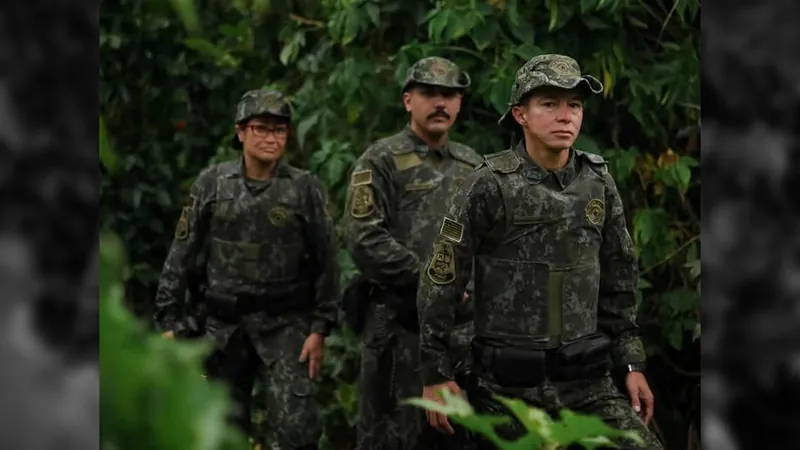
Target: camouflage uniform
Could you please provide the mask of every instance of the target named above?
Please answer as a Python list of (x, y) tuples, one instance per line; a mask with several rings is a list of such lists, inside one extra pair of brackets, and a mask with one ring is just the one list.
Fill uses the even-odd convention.
[[(348, 249), (359, 271), (376, 286), (369, 300), (362, 338), (363, 345), (361, 362), (358, 448), (364, 450), (414, 450), (425, 426), (423, 411), (397, 403), (401, 400), (422, 395), (418, 362), (419, 329), (415, 298), (419, 277), (421, 260), (425, 258), (441, 223), (441, 217), (456, 187), (483, 160), (472, 148), (450, 140), (442, 149), (430, 149), (407, 125), (403, 131), (372, 144), (356, 162), (352, 172), (347, 202), (346, 232)], [(421, 60), (410, 68), (404, 89), (413, 83), (464, 89), (469, 85), (469, 77), (450, 61), (435, 57)], [(452, 338), (454, 346), (460, 345), (464, 350), (470, 337), (471, 324), (462, 322)]]
[[(602, 157), (571, 148), (567, 166), (554, 172), (544, 170), (528, 156), (524, 140), (511, 149), (485, 156), (485, 161), (464, 181), (447, 213), (419, 289), (418, 301), (421, 329), (421, 362), (424, 385), (434, 385), (454, 378), (446, 344), (457, 300), (470, 278), (470, 266), (474, 257), (474, 301), (476, 337), (473, 349), (490, 349), (474, 355), (479, 395), (471, 399), (480, 412), (503, 409), (489, 398), (491, 393), (520, 398), (556, 416), (561, 407), (601, 416), (612, 426), (639, 432), (647, 442), (645, 449), (662, 448), (631, 407), (628, 399), (613, 383), (607, 363), (609, 357), (617, 367), (645, 362), (646, 354), (637, 333), (635, 292), (638, 276), (633, 244), (628, 232), (619, 193)], [(526, 94), (543, 85), (569, 89), (583, 84), (593, 92), (600, 92), (603, 86), (591, 76), (582, 76), (577, 62), (561, 55), (541, 55), (530, 60), (518, 71), (509, 105), (517, 105)], [(551, 371), (569, 344), (592, 342), (598, 329), (610, 339), (610, 346), (599, 354), (596, 372), (590, 376), (554, 376)], [(541, 355), (541, 378), (531, 382), (532, 372), (518, 364), (507, 363), (513, 368), (501, 376), (498, 355), (503, 354), (503, 364), (512, 360), (511, 354)], [(522, 382), (499, 381), (515, 371)], [(506, 426), (505, 436), (519, 436), (520, 429)], [(500, 120), (501, 125), (515, 124), (508, 113)], [(580, 370), (585, 363), (580, 359), (575, 365)], [(492, 351), (494, 360), (482, 359)], [(640, 448), (628, 442), (626, 448)]]
[[(244, 175), (243, 159), (210, 166), (199, 175), (183, 208), (160, 280), (157, 296), (157, 321), (163, 329), (181, 334), (186, 330), (184, 297), (188, 275), (194, 271), (202, 273), (209, 291), (255, 299), (254, 305), (267, 310), (237, 314), (237, 319), (224, 319), (210, 307), (210, 296), (205, 297), (209, 311), (204, 333), (216, 345), (206, 364), (208, 377), (221, 379), (229, 384), (235, 401), (242, 407), (235, 419), (244, 430), (249, 431), (251, 396), (254, 382), (259, 370), (265, 370), (268, 425), (275, 430), (272, 449), (315, 448), (321, 432), (314, 382), (308, 378), (308, 363), (297, 362), (303, 345), (309, 333), (328, 334), (336, 318), (339, 271), (331, 217), (327, 215), (325, 194), (321, 185), (309, 172), (291, 167), (283, 159), (277, 162), (273, 176), (267, 181), (251, 180)], [(262, 114), (290, 117), (288, 106), (281, 95), (272, 91), (250, 91), (243, 96), (236, 114), (237, 123)]]

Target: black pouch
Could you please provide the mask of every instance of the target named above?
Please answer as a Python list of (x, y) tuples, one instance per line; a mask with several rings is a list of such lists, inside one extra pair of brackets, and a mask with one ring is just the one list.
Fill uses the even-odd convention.
[(597, 333), (575, 342), (560, 347), (555, 353), (555, 358), (552, 373), (554, 379), (569, 380), (577, 379), (596, 378), (604, 376), (610, 366), (609, 360), (611, 343), (611, 339), (605, 334)]
[(224, 322), (231, 323), (237, 323), (239, 319), (237, 296), (208, 290), (205, 294), (208, 315)]
[(473, 343), (473, 354), (475, 358), (475, 363), (481, 366), (482, 370), (490, 372), (495, 382), (503, 387), (510, 388), (529, 388), (538, 386), (544, 381), (546, 374), (546, 353), (541, 350), (519, 349), (511, 347), (489, 347)]

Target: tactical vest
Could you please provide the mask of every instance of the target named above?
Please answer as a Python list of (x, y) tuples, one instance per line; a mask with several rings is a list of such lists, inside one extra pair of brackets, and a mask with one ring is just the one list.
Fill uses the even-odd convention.
[(598, 293), (600, 278), (600, 253), (605, 215), (605, 163), (601, 157), (576, 151), (575, 157), (578, 170), (574, 180), (564, 190), (556, 189), (545, 177), (546, 173), (521, 158), (512, 149), (487, 157), (486, 162), (498, 182), (504, 201), (505, 223), (498, 226), (502, 231), (492, 246), (476, 256), (475, 288), (480, 300), (475, 303), (476, 334), (490, 339), (494, 338), (540, 348), (554, 347), (596, 331)]
[(423, 255), (430, 249), (443, 213), (458, 186), (481, 161), (470, 153), (455, 147), (450, 148), (450, 157), (454, 158), (446, 167), (425, 163), (411, 144), (391, 149), (391, 158), (394, 165), (394, 186), (396, 194), (394, 198), (395, 207), (394, 222), (389, 224), (390, 232), (404, 245), (419, 255)]
[(231, 176), (230, 171), (220, 170), (216, 180), (216, 206), (211, 218), (209, 257), (207, 267), (210, 288), (235, 293), (257, 293), (266, 289), (271, 285), (296, 282), (308, 276), (303, 267), (307, 258), (307, 238), (304, 233), (303, 199), (294, 176), (273, 176), (270, 187), (254, 195), (248, 190), (241, 176)]

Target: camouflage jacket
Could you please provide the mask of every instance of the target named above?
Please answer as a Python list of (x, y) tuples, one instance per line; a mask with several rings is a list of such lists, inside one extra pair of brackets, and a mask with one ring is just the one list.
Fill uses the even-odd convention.
[(368, 278), (388, 288), (412, 288), (413, 293), (419, 280), (421, 260), (427, 257), (447, 206), (457, 187), (483, 159), (473, 149), (465, 145), (450, 140), (442, 150), (432, 150), (407, 126), (401, 132), (378, 141), (368, 148), (357, 161), (352, 172), (347, 202), (346, 227), (347, 246), (357, 268)]
[[(210, 289), (228, 294), (264, 294), (275, 288), (298, 285), (310, 286), (314, 296), (310, 331), (327, 334), (336, 319), (339, 285), (339, 270), (332, 221), (326, 210), (326, 198), (323, 188), (316, 178), (306, 171), (294, 168), (281, 159), (277, 164), (273, 177), (266, 182), (245, 179), (242, 158), (211, 166), (199, 175), (193, 185), (177, 226), (174, 239), (163, 267), (156, 297), (156, 321), (162, 329), (180, 331), (185, 328), (184, 301), (188, 275), (193, 271), (201, 272)], [(242, 320), (246, 328), (256, 328), (273, 323), (278, 326), (286, 318), (268, 317), (263, 311), (246, 316)]]
[(449, 208), (417, 294), (421, 328), (421, 361), (424, 384), (431, 385), (452, 378), (452, 364), (447, 358), (447, 338), (451, 332), (454, 308), (470, 276), (470, 263), (474, 257), (475, 286), (474, 303), (476, 336), (502, 345), (525, 346), (531, 348), (553, 348), (601, 329), (614, 340), (612, 357), (617, 365), (644, 361), (645, 353), (638, 335), (635, 294), (638, 272), (632, 241), (626, 227), (622, 203), (615, 184), (600, 156), (571, 149), (567, 167), (554, 172), (544, 171), (528, 157), (524, 141), (513, 149), (487, 156), (484, 163), (467, 178)]

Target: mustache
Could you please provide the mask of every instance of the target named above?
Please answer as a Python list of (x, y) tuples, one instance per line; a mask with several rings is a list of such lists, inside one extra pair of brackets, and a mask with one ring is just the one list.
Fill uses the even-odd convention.
[(449, 120), (451, 116), (444, 110), (442, 109), (437, 109), (436, 111), (427, 116), (427, 119), (432, 119), (438, 117), (443, 117)]

